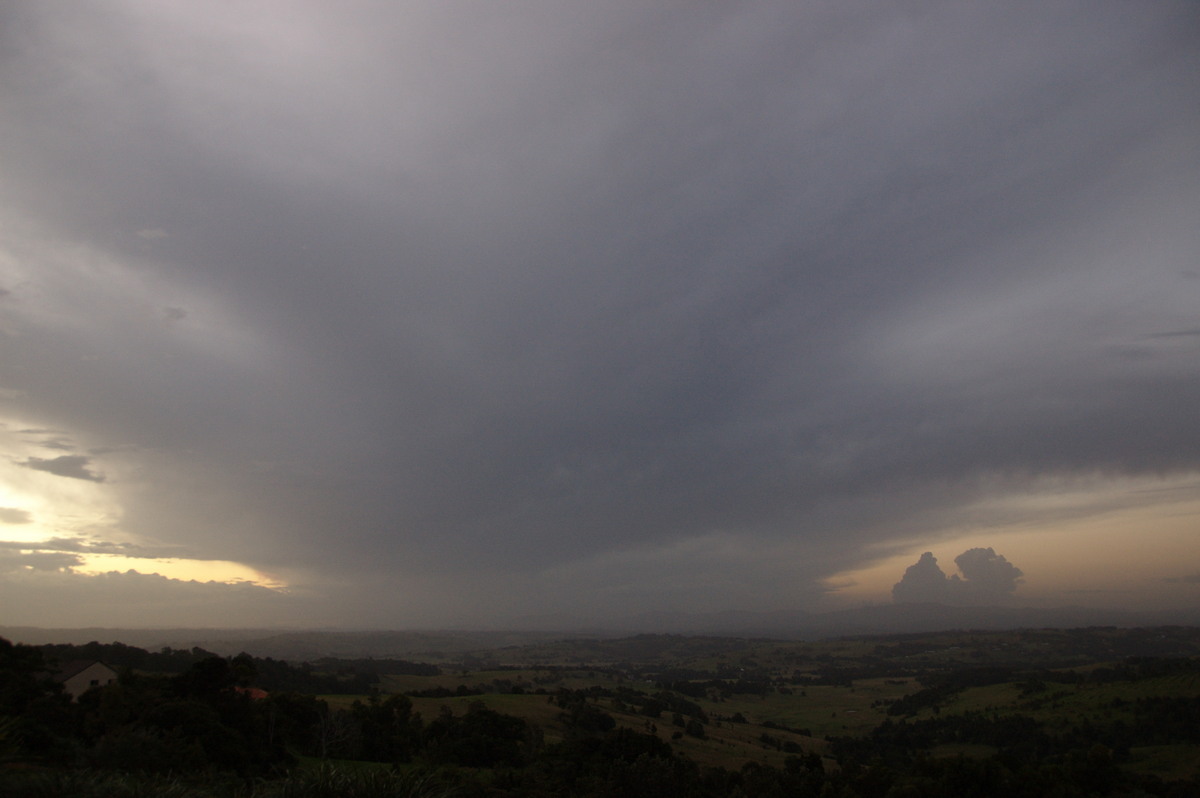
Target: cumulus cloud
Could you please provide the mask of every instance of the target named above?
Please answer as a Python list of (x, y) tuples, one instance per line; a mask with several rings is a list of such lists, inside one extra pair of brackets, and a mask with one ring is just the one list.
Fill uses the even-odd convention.
[(908, 567), (901, 581), (893, 587), (893, 597), (895, 601), (903, 603), (941, 603), (945, 601), (947, 591), (948, 581), (945, 573), (937, 563), (936, 557), (930, 552), (925, 552), (914, 565)]
[(46, 459), (35, 457), (30, 457), (21, 464), (34, 470), (41, 471), (59, 476), (101, 483), (105, 481), (105, 477), (92, 471), (89, 467), (92, 458), (82, 455), (63, 455), (58, 457)]
[(989, 547), (969, 549), (954, 560), (962, 576), (960, 580), (956, 575), (951, 577), (952, 591), (957, 589), (972, 602), (1000, 600), (1011, 595), (1022, 581), (1023, 572)]
[(901, 580), (893, 586), (893, 599), (898, 603), (924, 603), (977, 604), (1002, 602), (1011, 596), (1022, 581), (1023, 572), (989, 547), (969, 549), (954, 559), (960, 573), (946, 576), (931, 552), (924, 552), (916, 563), (909, 567)]

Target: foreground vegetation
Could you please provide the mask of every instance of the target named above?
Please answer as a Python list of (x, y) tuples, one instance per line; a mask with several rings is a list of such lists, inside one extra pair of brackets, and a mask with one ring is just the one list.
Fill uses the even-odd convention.
[[(148, 652), (121, 644), (31, 647), (0, 641), (0, 794), (15, 796), (602, 796), (987, 796), (1200, 795), (1200, 629), (1103, 629), (912, 635), (808, 643), (651, 635), (614, 640), (575, 640), (471, 653), (463, 662), (434, 665), (396, 660), (328, 660), (295, 665), (245, 654), (225, 659), (201, 650)], [(99, 659), (121, 670), (119, 682), (71, 700), (50, 676), (53, 661)]]

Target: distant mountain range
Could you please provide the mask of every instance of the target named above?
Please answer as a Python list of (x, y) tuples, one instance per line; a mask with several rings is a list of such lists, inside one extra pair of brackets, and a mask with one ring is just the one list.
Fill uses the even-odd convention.
[(110, 628), (46, 629), (34, 627), (0, 627), (0, 636), (12, 641), (31, 644), (56, 643), (119, 642), (149, 650), (201, 648), (226, 656), (245, 651), (256, 656), (296, 661), (310, 661), (326, 657), (351, 658), (401, 658), (432, 662), (455, 661), (480, 653), (514, 646), (585, 637), (610, 638), (642, 633), (652, 633), (809, 640), (845, 636), (931, 632), (950, 630), (997, 630), (1017, 628), (1072, 628), (1102, 626), (1130, 627), (1171, 625), (1200, 626), (1200, 612), (1131, 612), (1073, 607), (1057, 608), (961, 607), (932, 604), (889, 604), (824, 613), (731, 611), (714, 613), (648, 612), (620, 619), (581, 621), (551, 616), (528, 618), (513, 624), (515, 631), (487, 630), (436, 630), (422, 631), (234, 629), (130, 629)]

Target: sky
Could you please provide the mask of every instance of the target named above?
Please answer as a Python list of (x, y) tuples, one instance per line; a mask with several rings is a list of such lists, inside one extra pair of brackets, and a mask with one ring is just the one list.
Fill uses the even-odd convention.
[(1200, 7), (1192, 2), (673, 2), (550, 3), (80, 0), (3, 0), (0, 4), (0, 623), (52, 626), (517, 627), (545, 617), (592, 620), (649, 612), (822, 611), (905, 600), (933, 582), (940, 600), (1133, 609), (1196, 607), (1200, 597)]

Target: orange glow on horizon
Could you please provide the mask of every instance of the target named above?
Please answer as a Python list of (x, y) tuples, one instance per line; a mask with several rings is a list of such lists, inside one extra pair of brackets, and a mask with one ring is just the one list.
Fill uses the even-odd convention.
[[(1167, 500), (1135, 506), (1113, 506), (1109, 499), (1151, 489), (1141, 486), (1120, 486), (1090, 493), (1087, 499), (1098, 508), (1091, 512), (1079, 505), (1082, 493), (1069, 497), (1041, 496), (1013, 497), (1003, 501), (1011, 508), (1044, 509), (1052, 505), (1068, 510), (1074, 501), (1077, 512), (1050, 513), (1047, 520), (1021, 516), (988, 527), (977, 524), (940, 534), (934, 540), (914, 541), (900, 554), (889, 554), (861, 568), (832, 575), (824, 581), (837, 599), (854, 602), (891, 602), (891, 589), (924, 551), (931, 551), (947, 576), (956, 573), (954, 558), (970, 548), (992, 548), (1024, 572), (1024, 580), (1013, 596), (1015, 604), (1101, 604), (1112, 606), (1153, 604), (1187, 606), (1194, 604), (1197, 592), (1174, 580), (1200, 572), (1200, 553), (1195, 545), (1200, 525), (1200, 498), (1195, 498), (1195, 476), (1161, 488)], [(1169, 495), (1174, 488), (1183, 488), (1186, 492)]]

